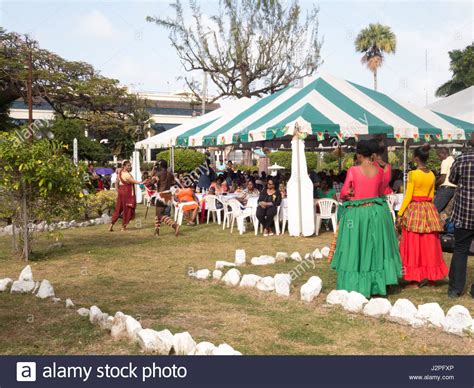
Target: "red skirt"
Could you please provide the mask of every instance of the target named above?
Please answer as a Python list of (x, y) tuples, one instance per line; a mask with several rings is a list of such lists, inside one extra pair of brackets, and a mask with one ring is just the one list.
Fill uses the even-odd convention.
[(403, 228), (400, 243), (400, 249), (402, 264), (403, 278), (408, 281), (415, 281), (419, 282), (425, 279), (432, 281), (443, 279), (449, 272), (442, 255), (442, 249), (438, 232), (426, 233), (421, 233), (411, 232)]

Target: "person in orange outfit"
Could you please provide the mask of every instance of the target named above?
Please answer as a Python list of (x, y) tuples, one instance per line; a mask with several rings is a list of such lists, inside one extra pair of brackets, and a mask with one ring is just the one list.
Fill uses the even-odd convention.
[(183, 210), (184, 214), (188, 221), (187, 225), (195, 225), (195, 221), (197, 216), (199, 206), (198, 201), (196, 197), (192, 188), (180, 188), (176, 190), (176, 197), (179, 203), (191, 202), (195, 203), (190, 203), (183, 206), (182, 210)]
[(417, 166), (416, 170), (409, 172), (407, 183), (406, 194), (398, 214), (398, 220), (402, 228), (402, 234), (400, 242), (400, 251), (402, 260), (403, 274), (404, 279), (411, 282), (408, 288), (417, 288), (421, 285), (425, 285), (427, 281), (431, 282), (442, 279), (449, 273), (443, 258), (439, 234), (443, 229), (439, 215), (433, 203), (436, 176), (425, 166), (429, 156), (429, 143), (414, 149), (414, 160)]

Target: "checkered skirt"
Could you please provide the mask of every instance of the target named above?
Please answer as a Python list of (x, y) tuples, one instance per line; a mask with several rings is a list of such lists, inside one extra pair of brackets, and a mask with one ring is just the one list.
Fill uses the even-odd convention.
[(401, 222), (402, 227), (408, 231), (418, 233), (425, 233), (440, 232), (444, 230), (439, 214), (433, 203), (431, 198), (427, 197), (419, 197), (413, 196), (411, 202), (408, 206), (403, 215)]

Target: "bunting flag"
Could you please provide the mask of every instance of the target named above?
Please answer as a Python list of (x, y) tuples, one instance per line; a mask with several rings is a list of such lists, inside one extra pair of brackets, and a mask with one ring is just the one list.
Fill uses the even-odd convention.
[(317, 132), (317, 140), (320, 141), (324, 141), (325, 137), (323, 132)]
[(415, 133), (413, 136), (414, 142), (419, 142), (420, 140), (419, 134)]
[(453, 138), (452, 133), (447, 133), (447, 138), (448, 142), (452, 142), (453, 140)]
[(344, 141), (344, 134), (343, 136), (342, 132), (338, 132), (336, 135), (337, 138), (339, 142), (343, 143)]
[(436, 134), (435, 137), (437, 141), (442, 141), (442, 135), (440, 134)]
[(424, 136), (425, 142), (429, 142), (431, 139), (431, 135), (429, 134), (425, 134)]
[(402, 135), (399, 133), (395, 134), (395, 136), (396, 142), (401, 143), (403, 139), (402, 140)]

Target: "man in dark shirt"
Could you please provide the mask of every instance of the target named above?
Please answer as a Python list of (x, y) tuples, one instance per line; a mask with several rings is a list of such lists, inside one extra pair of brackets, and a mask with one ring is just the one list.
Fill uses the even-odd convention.
[[(452, 184), (457, 185), (454, 197), (454, 203), (452, 217), (451, 219), (455, 227), (454, 238), (455, 236), (454, 250), (450, 267), (448, 296), (451, 298), (458, 298), (463, 291), (466, 283), (467, 263), (468, 253), (474, 237), (474, 133), (471, 133), (470, 148), (454, 161), (450, 171), (449, 180)], [(474, 297), (474, 284), (472, 284), (470, 292), (472, 297)]]
[(164, 223), (175, 230), (175, 235), (178, 236), (179, 232), (179, 225), (173, 221), (173, 219), (166, 214), (166, 209), (169, 205), (168, 203), (171, 199), (172, 195), (170, 190), (174, 183), (174, 177), (172, 173), (168, 171), (168, 166), (166, 160), (160, 160), (157, 164), (154, 175), (157, 186), (157, 191), (159, 196), (156, 200), (155, 205), (156, 210), (155, 225), (155, 235), (159, 235), (161, 223)]

